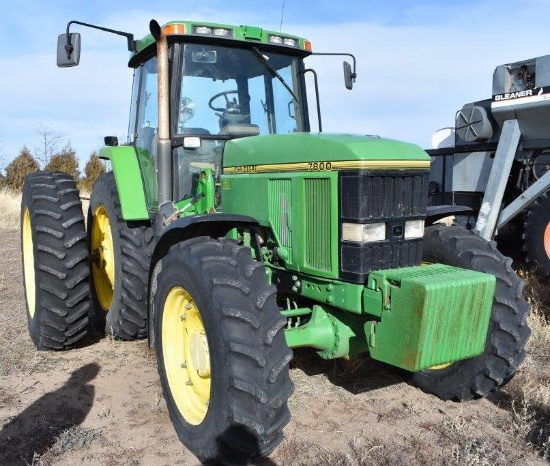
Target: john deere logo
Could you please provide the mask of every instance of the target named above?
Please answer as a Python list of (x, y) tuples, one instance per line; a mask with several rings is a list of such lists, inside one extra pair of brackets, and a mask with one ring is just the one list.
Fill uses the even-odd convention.
[(403, 236), (403, 226), (401, 225), (394, 225), (392, 229), (392, 236), (395, 238), (402, 238)]

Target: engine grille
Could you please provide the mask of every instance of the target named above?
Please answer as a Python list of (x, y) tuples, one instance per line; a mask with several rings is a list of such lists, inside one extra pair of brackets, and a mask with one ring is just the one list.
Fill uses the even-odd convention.
[(429, 175), (427, 171), (396, 171), (344, 172), (340, 173), (339, 185), (340, 189), (340, 221), (350, 223), (373, 223), (384, 222), (386, 226), (386, 240), (369, 243), (357, 243), (340, 241), (340, 279), (362, 284), (370, 271), (412, 266), (420, 263), (422, 252), (422, 239), (403, 239), (405, 220), (424, 219), (426, 214)]
[(306, 178), (304, 181), (305, 203), (305, 240), (304, 244), (305, 250), (305, 266), (318, 270), (327, 271), (331, 271), (331, 205), (330, 201), (331, 185), (329, 178)]
[(269, 211), (273, 229), (279, 240), (281, 245), (287, 248), (292, 248), (292, 237), (290, 228), (291, 222), (291, 208), (292, 204), (291, 193), (291, 179), (274, 179), (269, 181), (268, 188), (268, 193)]

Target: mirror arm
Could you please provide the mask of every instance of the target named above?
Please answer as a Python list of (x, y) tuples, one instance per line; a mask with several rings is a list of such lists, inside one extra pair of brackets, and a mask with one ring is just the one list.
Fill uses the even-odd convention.
[(131, 52), (137, 52), (137, 41), (134, 40), (133, 34), (107, 28), (95, 25), (74, 20), (68, 22), (66, 30), (67, 38), (67, 43), (65, 47), (67, 54), (68, 59), (72, 53), (74, 48), (70, 41), (70, 24), (76, 24), (100, 30), (122, 36), (127, 37), (128, 49)]
[(317, 53), (313, 53), (309, 56), (317, 56), (315, 55), (322, 56), (347, 56), (351, 58), (353, 63), (353, 69), (351, 75), (351, 79), (355, 80), (357, 76), (356, 69), (356, 59), (354, 55), (350, 53), (327, 53), (315, 52)]

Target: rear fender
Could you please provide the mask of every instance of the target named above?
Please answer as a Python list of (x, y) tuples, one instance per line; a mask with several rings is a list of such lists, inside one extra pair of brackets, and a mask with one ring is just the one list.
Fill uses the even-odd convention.
[(115, 178), (121, 205), (123, 219), (127, 221), (138, 220), (149, 220), (150, 218), (146, 203), (145, 192), (142, 175), (134, 146), (114, 146), (101, 148), (98, 156), (102, 159), (109, 160), (111, 163)]

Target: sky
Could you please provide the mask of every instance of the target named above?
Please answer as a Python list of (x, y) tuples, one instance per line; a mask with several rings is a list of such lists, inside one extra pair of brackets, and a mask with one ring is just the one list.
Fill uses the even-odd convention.
[[(82, 34), (81, 62), (77, 68), (61, 69), (56, 67), (56, 37), (64, 31), (69, 20), (78, 20), (134, 33), (138, 39), (147, 33), (149, 21), (153, 18), (161, 23), (186, 19), (257, 26), (309, 38), (315, 52), (349, 52), (357, 57), (357, 80), (352, 91), (345, 90), (340, 58), (310, 57), (306, 61), (319, 75), (323, 130), (327, 132), (369, 134), (412, 142), (430, 149), (432, 132), (440, 128), (453, 125), (455, 113), (466, 103), (491, 97), (493, 70), (498, 65), (550, 54), (550, 42), (547, 37), (550, 0), (384, 0), (347, 0), (341, 3), (330, 0), (280, 0), (266, 1), (238, 0), (134, 1), (3, 0), (0, 18), (0, 39), (3, 44), (0, 53), (0, 170), (26, 146), (33, 152), (41, 143), (36, 129), (42, 125), (62, 136), (62, 144), (69, 142), (84, 165), (91, 152), (101, 147), (104, 135), (115, 135), (122, 141), (126, 140), (132, 77), (132, 70), (126, 66), (129, 55), (124, 38), (77, 26), (70, 31)], [(315, 119), (312, 115), (312, 130), (316, 130)], [(310, 101), (310, 113), (315, 106)]]

